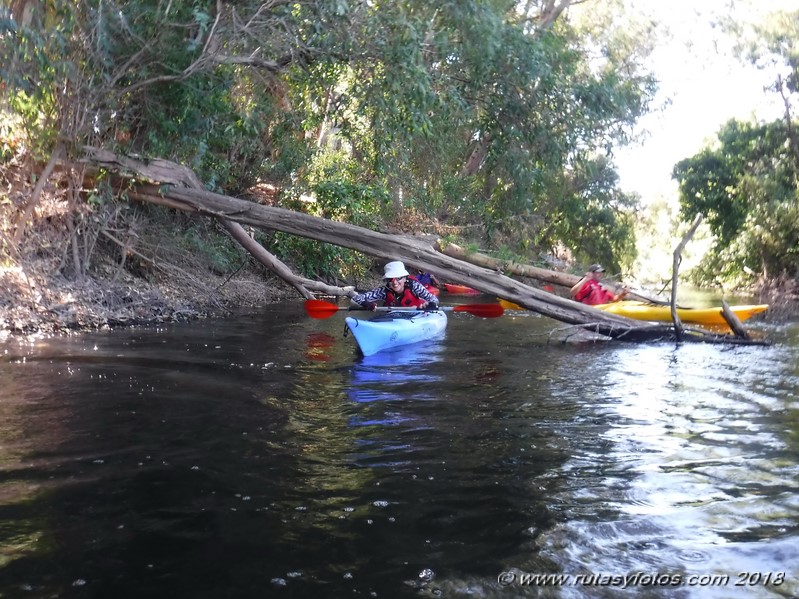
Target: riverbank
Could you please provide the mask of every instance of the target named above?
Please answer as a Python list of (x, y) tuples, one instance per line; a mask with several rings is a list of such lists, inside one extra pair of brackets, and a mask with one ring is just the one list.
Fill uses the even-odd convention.
[(231, 278), (208, 273), (192, 281), (190, 277), (161, 278), (152, 282), (127, 276), (114, 279), (105, 279), (87, 276), (72, 281), (59, 274), (51, 275), (43, 271), (42, 265), (29, 264), (24, 268), (19, 265), (0, 267), (0, 337), (38, 335), (51, 335), (128, 326), (184, 321), (223, 316), (242, 308), (255, 307), (297, 296), (296, 292), (280, 282), (271, 281), (253, 272), (245, 272)]
[[(46, 336), (101, 329), (186, 321), (225, 316), (243, 308), (256, 308), (267, 304), (298, 297), (296, 291), (281, 281), (272, 279), (251, 269), (243, 269), (232, 276), (222, 276), (207, 272), (199, 276), (183, 272), (181, 276), (161, 277), (149, 281), (129, 274), (107, 278), (87, 276), (72, 281), (59, 274), (51, 275), (44, 260), (39, 262), (0, 268), (0, 339), (16, 336), (42, 335)], [(759, 303), (769, 303), (771, 307), (765, 318), (775, 322), (796, 317), (799, 305), (795, 281), (776, 281), (762, 287), (757, 294)]]
[[(32, 192), (23, 168), (0, 169), (0, 179), (6, 191), (0, 207), (0, 338), (12, 336), (49, 335), (127, 326), (175, 322), (226, 315), (241, 308), (256, 307), (298, 295), (295, 290), (272, 276), (210, 220), (193, 218), (162, 208), (149, 208), (110, 198), (93, 204), (81, 195), (69, 195), (57, 181), (49, 181), (38, 197)], [(21, 224), (20, 215), (28, 213), (31, 217)]]

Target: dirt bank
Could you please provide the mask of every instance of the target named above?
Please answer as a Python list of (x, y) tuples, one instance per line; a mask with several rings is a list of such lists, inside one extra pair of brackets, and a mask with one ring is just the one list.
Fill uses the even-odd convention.
[(28, 263), (24, 266), (17, 264), (0, 268), (0, 339), (11, 335), (54, 334), (136, 325), (192, 320), (201, 318), (223, 316), (241, 308), (254, 307), (297, 296), (294, 290), (251, 272), (238, 273), (233, 278), (203, 273), (202, 280), (190, 281), (186, 277), (148, 281), (128, 276), (111, 280), (88, 276), (71, 280), (59, 274), (49, 274), (44, 265)]
[(242, 308), (259, 306), (297, 295), (294, 290), (272, 276), (233, 241), (213, 219), (191, 217), (166, 209), (141, 206), (111, 194), (100, 197), (92, 196), (62, 173), (49, 178), (38, 194), (34, 192), (31, 173), (23, 154), (0, 166), (0, 339), (12, 335), (51, 334), (222, 316)]

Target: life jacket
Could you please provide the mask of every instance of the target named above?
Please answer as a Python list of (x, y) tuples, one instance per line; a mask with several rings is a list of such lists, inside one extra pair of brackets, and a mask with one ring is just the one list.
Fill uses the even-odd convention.
[(397, 294), (388, 286), (385, 301), (385, 306), (392, 307), (404, 306), (407, 307), (418, 307), (426, 301), (413, 294), (412, 289), (412, 284), (410, 280), (406, 280), (402, 294)]
[(588, 305), (598, 305), (612, 302), (614, 298), (614, 294), (602, 287), (599, 282), (593, 279), (588, 279), (573, 297), (578, 301)]

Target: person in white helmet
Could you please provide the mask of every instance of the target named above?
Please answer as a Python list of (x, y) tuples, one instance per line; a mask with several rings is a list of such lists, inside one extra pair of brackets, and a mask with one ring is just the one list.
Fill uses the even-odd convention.
[(438, 307), (438, 299), (431, 293), (418, 281), (410, 277), (402, 261), (393, 261), (386, 264), (384, 268), (384, 285), (351, 297), (352, 301), (368, 309), (375, 309), (378, 302), (382, 301), (384, 306), (391, 307), (416, 307), (422, 309), (434, 309)]

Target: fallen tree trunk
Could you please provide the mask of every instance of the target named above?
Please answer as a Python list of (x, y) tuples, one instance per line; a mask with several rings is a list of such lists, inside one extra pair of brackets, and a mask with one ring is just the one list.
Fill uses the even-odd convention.
[(220, 219), (220, 221), (225, 228), (236, 241), (270, 270), (294, 287), (304, 299), (310, 299), (314, 296), (303, 283), (302, 279), (298, 277), (281, 261), (253, 239), (240, 224), (231, 221), (226, 219)]
[(254, 257), (271, 271), (292, 286), (306, 299), (311, 299), (315, 296), (310, 291), (326, 294), (355, 296), (356, 292), (354, 286), (339, 287), (330, 285), (317, 281), (298, 276), (285, 264), (251, 237), (242, 226), (227, 219), (219, 219), (222, 224), (230, 233), (233, 238), (238, 242)]
[[(173, 209), (287, 233), (357, 250), (387, 260), (402, 259), (411, 267), (473, 287), (513, 302), (525, 308), (556, 320), (581, 327), (611, 338), (639, 341), (644, 340), (669, 340), (675, 338), (672, 326), (637, 321), (605, 312), (521, 283), (494, 271), (465, 262), (437, 251), (429, 237), (386, 234), (281, 208), (263, 205), (215, 193), (200, 188), (142, 183), (132, 178), (127, 183), (126, 194), (131, 199), (154, 203)], [(690, 340), (712, 342), (726, 342), (735, 338), (699, 330), (688, 330)], [(125, 169), (130, 170), (136, 167), (126, 160)], [(185, 174), (180, 171), (178, 179), (185, 180)]]
[[(506, 276), (438, 253), (428, 238), (400, 235), (391, 235), (280, 208), (262, 205), (202, 190), (179, 188), (164, 189), (150, 184), (132, 184), (128, 192), (129, 197), (160, 204), (172, 208), (280, 231), (354, 249), (387, 260), (402, 258), (410, 266), (481, 290), (512, 301), (528, 309), (568, 324), (579, 325), (599, 334), (618, 339), (637, 340), (674, 339), (672, 326), (641, 322), (607, 313), (596, 309), (523, 284)], [(721, 341), (723, 336), (696, 330), (690, 332), (694, 339), (706, 341)]]
[[(438, 246), (439, 251), (447, 255), (502, 273), (509, 273), (528, 278), (531, 278), (546, 283), (572, 288), (582, 277), (570, 274), (494, 258), (477, 252), (470, 252), (456, 244), (445, 243)], [(629, 291), (627, 298), (662, 305), (668, 305), (666, 301), (653, 298)], [(617, 294), (621, 291), (622, 286), (615, 284), (607, 284)]]
[[(297, 290), (307, 300), (313, 297), (312, 291), (332, 295), (343, 295), (352, 296), (356, 294), (354, 286), (339, 287), (326, 284), (320, 281), (311, 280), (294, 274), (292, 270), (247, 234), (242, 226), (226, 218), (216, 218), (235, 240), (257, 260), (269, 270)], [(141, 174), (146, 174), (150, 179), (155, 173), (169, 184), (186, 185), (194, 189), (203, 189), (193, 173), (187, 169), (169, 162), (161, 160), (156, 162), (157, 169), (153, 171), (152, 165), (148, 164)], [(137, 163), (133, 158), (110, 162), (111, 164), (124, 165), (127, 171)], [(140, 194), (136, 199), (147, 202), (160, 203), (162, 196), (146, 197), (146, 194)], [(129, 179), (124, 178), (114, 182), (115, 188), (121, 189), (127, 188)], [(168, 165), (173, 165), (178, 169), (176, 173), (171, 173)], [(106, 155), (101, 153), (93, 153), (94, 161), (98, 160), (97, 156)], [(105, 163), (107, 169), (110, 164)], [(111, 157), (115, 155), (108, 153)]]

